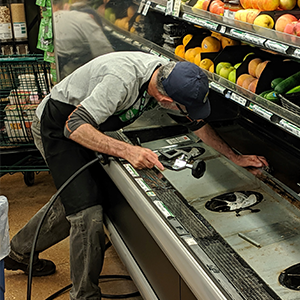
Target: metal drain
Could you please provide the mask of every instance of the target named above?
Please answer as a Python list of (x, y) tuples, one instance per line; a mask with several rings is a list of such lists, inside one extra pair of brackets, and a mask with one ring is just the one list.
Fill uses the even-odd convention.
[(297, 264), (292, 266), (284, 270), (279, 276), (279, 281), (281, 285), (287, 288), (294, 290), (300, 291), (300, 263)]
[(223, 194), (215, 197), (208, 201), (205, 205), (206, 209), (216, 212), (230, 212), (235, 211), (237, 217), (241, 211), (245, 210), (249, 210), (252, 212), (259, 212), (259, 209), (252, 209), (251, 207), (257, 204), (262, 201), (263, 195), (260, 193), (252, 191), (237, 191)]

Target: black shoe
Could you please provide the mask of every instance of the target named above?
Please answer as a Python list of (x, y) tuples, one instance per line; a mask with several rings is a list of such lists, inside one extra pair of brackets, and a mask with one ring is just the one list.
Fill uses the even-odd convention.
[[(33, 265), (32, 272), (32, 276), (34, 277), (47, 276), (52, 274), (56, 272), (56, 267), (54, 263), (52, 261), (43, 259), (38, 259)], [(10, 270), (20, 270), (24, 271), (27, 276), (29, 272), (29, 266), (28, 264), (20, 263), (7, 256), (4, 260), (4, 265), (5, 269)]]

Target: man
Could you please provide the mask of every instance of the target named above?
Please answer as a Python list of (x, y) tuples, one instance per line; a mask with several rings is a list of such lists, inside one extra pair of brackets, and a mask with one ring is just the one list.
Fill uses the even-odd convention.
[(71, 7), (67, 0), (53, 0), (53, 20), (55, 36), (55, 46), (57, 51), (60, 79), (62, 79), (71, 73), (76, 69), (94, 58), (107, 53), (113, 52), (114, 50), (103, 31), (97, 15), (92, 9), (88, 9), (85, 2), (76, 2)]
[[(181, 113), (188, 118), (188, 124), (202, 140), (240, 166), (262, 167), (267, 165), (265, 158), (252, 155), (238, 155), (203, 121), (210, 113), (210, 105), (207, 95), (209, 90), (207, 77), (199, 67), (189, 62), (169, 62), (153, 55), (140, 52), (117, 52), (98, 57), (75, 71), (54, 87), (51, 92), (42, 102), (36, 110), (37, 118), (33, 123), (32, 129), (37, 147), (44, 153), (57, 189), (77, 170), (95, 157), (94, 151), (125, 159), (137, 169), (158, 167), (160, 171), (164, 169), (156, 154), (149, 149), (132, 145), (112, 138), (102, 133), (106, 131), (117, 130), (134, 121), (146, 110), (158, 104), (175, 113)], [(102, 205), (105, 198), (102, 194), (104, 188), (101, 184), (101, 175), (104, 171), (99, 164), (95, 164), (76, 178), (61, 195), (62, 207), (59, 201), (52, 208), (42, 230), (36, 249), (34, 275), (39, 276), (56, 271), (53, 262), (38, 259), (38, 253), (48, 248), (68, 235), (70, 224), (70, 259), (72, 287), (70, 294), (70, 299), (101, 299), (101, 292), (98, 286), (98, 277), (101, 271), (103, 259), (104, 239), (102, 215)], [(8, 269), (21, 269), (26, 272), (31, 245), (30, 241), (40, 217), (45, 208), (41, 209), (11, 241), (11, 253), (5, 262)]]

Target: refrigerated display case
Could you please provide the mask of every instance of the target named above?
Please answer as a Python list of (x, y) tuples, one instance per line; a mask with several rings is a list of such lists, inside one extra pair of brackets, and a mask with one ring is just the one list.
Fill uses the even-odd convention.
[[(239, 153), (263, 155), (268, 159), (271, 168), (258, 170), (239, 167), (199, 140), (191, 131), (178, 124), (159, 108), (145, 113), (136, 122), (120, 131), (105, 133), (115, 138), (151, 149), (171, 165), (184, 154), (191, 158), (191, 166), (186, 165), (176, 170), (167, 167), (164, 171), (153, 170), (137, 170), (124, 160), (110, 157), (104, 168), (108, 175), (105, 185), (109, 187), (109, 198), (105, 206), (105, 218), (107, 234), (130, 273), (144, 299), (181, 300), (199, 299), (203, 300), (222, 299), (272, 299), (293, 300), (300, 299), (300, 257), (299, 253), (300, 243), (300, 196), (300, 168), (300, 117), (298, 112), (280, 104), (272, 102), (229, 81), (212, 72), (205, 71), (210, 81), (210, 99), (213, 113), (207, 120), (223, 139)], [(273, 50), (271, 55), (280, 54), (281, 60), (293, 59), (293, 68), (297, 69), (300, 47), (299, 38), (262, 28), (258, 31), (252, 25), (217, 16), (207, 11), (194, 10), (187, 4), (175, 1), (170, 9), (170, 1), (111, 1), (107, 3), (93, 1), (89, 7), (77, 4), (72, 8), (91, 15), (96, 19), (114, 51), (142, 51), (163, 57), (167, 60), (183, 60), (173, 53), (179, 38), (189, 33), (206, 35), (213, 31), (250, 44), (253, 51)], [(200, 178), (195, 178), (196, 163), (204, 165)], [(54, 21), (54, 42), (56, 30)]]

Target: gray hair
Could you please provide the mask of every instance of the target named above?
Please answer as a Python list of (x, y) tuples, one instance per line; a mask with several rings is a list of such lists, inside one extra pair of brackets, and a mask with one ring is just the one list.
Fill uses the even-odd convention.
[(158, 70), (156, 83), (156, 87), (160, 94), (165, 95), (163, 96), (168, 96), (163, 86), (162, 81), (168, 77), (173, 70), (176, 64), (177, 63), (173, 61), (171, 62), (170, 62), (165, 65), (161, 66)]

